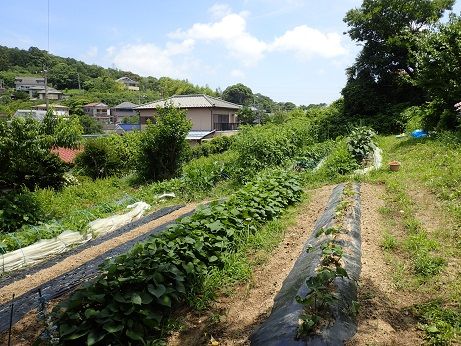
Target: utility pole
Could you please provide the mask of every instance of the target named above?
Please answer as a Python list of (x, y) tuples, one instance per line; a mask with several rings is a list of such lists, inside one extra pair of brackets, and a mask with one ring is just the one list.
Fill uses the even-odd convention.
[(79, 92), (81, 92), (81, 90), (80, 77), (79, 72), (77, 72), (78, 80), (78, 84)]
[(48, 73), (46, 66), (44, 66), (44, 71), (43, 69), (44, 74), (45, 90), (45, 94), (46, 108), (47, 113), (49, 109), (48, 91), (47, 80), (47, 71)]

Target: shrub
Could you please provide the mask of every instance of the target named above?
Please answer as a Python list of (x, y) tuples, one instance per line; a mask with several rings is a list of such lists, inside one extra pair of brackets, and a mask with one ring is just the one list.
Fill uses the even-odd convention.
[(124, 163), (121, 159), (117, 151), (115, 146), (110, 143), (108, 139), (104, 138), (95, 138), (97, 139), (92, 139), (86, 142), (84, 151), (76, 157), (76, 167), (82, 170), (84, 174), (89, 176), (94, 179), (106, 177), (120, 172)]
[(207, 191), (212, 189), (219, 181), (227, 179), (233, 175), (236, 155), (235, 152), (230, 151), (223, 154), (217, 154), (199, 158), (191, 161), (183, 166), (183, 170), (182, 179), (184, 184), (184, 188), (195, 191)]
[(146, 130), (142, 132), (140, 146), (140, 150), (137, 162), (137, 167), (141, 177), (147, 180), (162, 180), (174, 177), (178, 174), (182, 162), (186, 159), (189, 146), (185, 139), (191, 128), (191, 123), (186, 117), (186, 111), (175, 108), (171, 105), (167, 105), (163, 108), (157, 108), (156, 123), (148, 125)]
[(344, 140), (339, 142), (336, 148), (332, 152), (326, 159), (324, 165), (320, 168), (321, 173), (323, 173), (329, 178), (335, 178), (341, 175), (349, 174), (360, 167), (348, 149)]
[(13, 189), (17, 190), (24, 186), (31, 190), (37, 187), (47, 187), (60, 188), (64, 182), (63, 175), (67, 168), (65, 164), (55, 155), (50, 152), (52, 142), (48, 136), (44, 134), (42, 126), (38, 121), (28, 118), (14, 118), (10, 123), (0, 122), (0, 190), (5, 189)]
[(375, 146), (373, 139), (375, 135), (374, 131), (372, 129), (365, 127), (357, 127), (352, 130), (347, 139), (347, 147), (349, 151), (358, 163), (361, 164), (365, 159), (369, 157), (373, 150)]
[(219, 136), (215, 137), (209, 141), (205, 141), (199, 145), (191, 147), (191, 156), (190, 154), (191, 159), (209, 155), (222, 153), (228, 150), (234, 141), (236, 136)]
[(281, 165), (287, 160), (292, 158), (300, 152), (304, 146), (314, 143), (315, 133), (307, 118), (303, 118), (293, 118), (283, 125), (269, 124), (263, 126), (243, 127), (241, 131), (237, 136), (235, 143), (233, 147), (238, 153), (237, 164), (242, 171), (243, 179), (247, 175), (266, 167)]
[(125, 173), (135, 169), (136, 161), (139, 151), (140, 133), (132, 133), (122, 136), (116, 135), (88, 140), (82, 153), (77, 157), (76, 162), (77, 168), (81, 169), (84, 174), (89, 176), (93, 179), (102, 178), (113, 175)]
[(23, 189), (18, 192), (14, 191), (6, 194), (0, 197), (0, 231), (7, 232), (11, 232), (16, 230), (27, 224), (33, 224), (43, 219), (42, 213), (39, 204), (34, 195), (27, 189)]

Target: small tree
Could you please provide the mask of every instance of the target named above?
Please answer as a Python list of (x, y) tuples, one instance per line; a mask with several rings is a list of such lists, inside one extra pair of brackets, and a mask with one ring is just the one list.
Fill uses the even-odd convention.
[(176, 175), (180, 168), (181, 164), (187, 157), (188, 150), (189, 146), (185, 139), (191, 128), (191, 122), (186, 117), (186, 111), (174, 107), (170, 104), (156, 110), (156, 124), (149, 124), (147, 128), (142, 134), (140, 149), (137, 166), (139, 172), (142, 177), (147, 180), (162, 180), (170, 178)]
[(237, 112), (238, 120), (243, 124), (253, 124), (257, 118), (257, 116), (256, 112), (251, 109), (251, 108), (244, 106)]

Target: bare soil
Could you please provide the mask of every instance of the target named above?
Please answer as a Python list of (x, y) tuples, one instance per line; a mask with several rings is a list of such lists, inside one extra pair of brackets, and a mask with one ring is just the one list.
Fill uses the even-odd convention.
[(359, 281), (358, 300), (360, 306), (358, 316), (358, 330), (356, 335), (348, 342), (348, 346), (365, 345), (419, 345), (423, 344), (421, 332), (417, 328), (417, 323), (410, 313), (410, 307), (418, 299), (409, 292), (398, 290), (392, 282), (392, 265), (387, 263), (384, 253), (380, 245), (383, 238), (384, 222), (383, 218), (378, 209), (384, 206), (385, 187), (380, 185), (361, 184), (361, 208), (362, 268), (361, 277)]
[[(124, 243), (161, 225), (169, 222), (196, 208), (198, 204), (188, 204), (188, 205), (160, 218), (152, 221), (120, 236), (109, 240), (96, 246), (84, 250), (77, 254), (68, 257), (64, 260), (51, 267), (47, 268), (21, 280), (15, 282), (0, 289), (0, 304), (10, 300), (14, 292), (16, 297), (50, 280), (83, 264), (119, 245)], [(13, 326), (11, 337), (11, 345), (32, 345), (39, 336), (44, 327), (43, 322), (37, 319), (37, 310), (32, 310)], [(5, 332), (0, 335), (0, 345), (8, 345), (8, 332)], [(65, 296), (49, 302), (48, 311), (66, 297)]]
[(10, 301), (13, 294), (17, 297), (38, 286), (54, 278), (80, 266), (85, 263), (115, 247), (124, 243), (140, 235), (148, 232), (154, 228), (163, 224), (169, 222), (194, 209), (198, 205), (194, 204), (188, 204), (188, 205), (162, 217), (152, 221), (133, 230), (95, 246), (86, 249), (74, 255), (68, 257), (64, 260), (48, 268), (46, 268), (38, 272), (0, 288), (0, 304)]
[(316, 221), (324, 210), (331, 193), (332, 187), (327, 186), (312, 191), (311, 202), (301, 206), (297, 216), (295, 225), (286, 230), (283, 240), (264, 264), (259, 266), (254, 270), (251, 282), (237, 287), (232, 295), (220, 297), (212, 309), (202, 315), (198, 315), (191, 312), (187, 313), (185, 328), (180, 332), (175, 333), (169, 340), (168, 344), (181, 346), (194, 345), (207, 345), (211, 344), (220, 345), (249, 345), (249, 337), (259, 324), (269, 316), (275, 296), (279, 291), (285, 278), (291, 270), (302, 249), (305, 242), (311, 233)]

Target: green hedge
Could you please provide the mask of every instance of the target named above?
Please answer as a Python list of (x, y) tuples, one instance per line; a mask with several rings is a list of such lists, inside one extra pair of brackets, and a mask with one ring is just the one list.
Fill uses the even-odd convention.
[(212, 204), (197, 211), (191, 216), (182, 219), (160, 235), (134, 247), (131, 251), (118, 257), (102, 266), (103, 274), (96, 281), (77, 291), (57, 308), (60, 339), (64, 344), (140, 344), (160, 336), (171, 312), (180, 303), (185, 302), (188, 292), (199, 291), (203, 277), (210, 269), (223, 266), (225, 253), (235, 251), (243, 238), (250, 232), (254, 233), (264, 223), (280, 215), (288, 205), (299, 201), (302, 192), (299, 182), (295, 176), (279, 169), (264, 172), (233, 195), (225, 202)]

